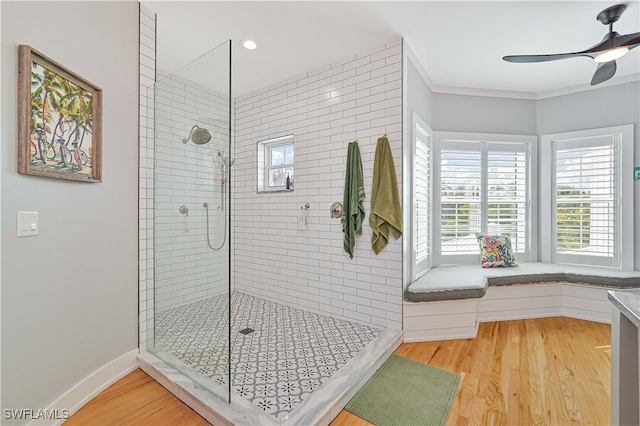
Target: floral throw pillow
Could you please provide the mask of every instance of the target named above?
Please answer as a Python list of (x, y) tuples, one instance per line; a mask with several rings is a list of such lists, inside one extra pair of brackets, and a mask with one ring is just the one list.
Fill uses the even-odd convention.
[(509, 234), (495, 235), (486, 235), (479, 233), (475, 233), (481, 250), (481, 266), (485, 268), (505, 266), (517, 266), (516, 259), (512, 252), (511, 239)]

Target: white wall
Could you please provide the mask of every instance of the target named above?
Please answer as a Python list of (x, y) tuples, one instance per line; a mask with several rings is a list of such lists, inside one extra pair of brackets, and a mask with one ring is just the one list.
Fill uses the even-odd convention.
[(433, 97), (433, 117), (431, 125), (434, 131), (447, 131), (481, 133), (528, 135), (537, 135), (536, 118), (536, 101), (519, 99), (479, 96), (459, 95), (435, 93)]
[[(405, 64), (404, 77), (406, 84), (403, 94), (405, 98), (403, 116), (403, 145), (405, 154), (403, 159), (404, 181), (408, 183), (403, 187), (403, 210), (409, 212), (412, 208), (413, 161), (414, 127), (413, 113), (432, 127), (434, 103), (433, 99), (434, 95), (427, 81), (428, 77), (413, 53), (405, 38), (403, 44)], [(413, 261), (412, 238), (407, 237), (403, 241), (403, 288), (407, 287), (413, 280)], [(406, 236), (412, 232), (412, 215), (405, 215), (404, 230)]]
[[(239, 291), (320, 313), (380, 326), (402, 327), (402, 240), (392, 240), (384, 251), (377, 256), (371, 251), (371, 231), (368, 225), (374, 155), (377, 139), (386, 133), (392, 147), (400, 192), (402, 171), (402, 68), (401, 41), (397, 40), (237, 99), (236, 106), (234, 154), (237, 160), (233, 171), (234, 287)], [(350, 259), (343, 250), (343, 236), (340, 220), (329, 218), (329, 207), (334, 201), (342, 202), (348, 142), (359, 140), (364, 172), (366, 198), (364, 205), (367, 212), (362, 235), (356, 239), (354, 259)], [(257, 158), (256, 142), (288, 134), (294, 134), (295, 156), (295, 191), (290, 193), (256, 194)], [(299, 228), (300, 207), (309, 202), (310, 223), (305, 231)]]
[(156, 80), (156, 14), (140, 3), (139, 48), (140, 67), (139, 84), (140, 113), (139, 124), (139, 224), (138, 229), (139, 243), (139, 346), (141, 350), (146, 349), (148, 331), (152, 332), (153, 324), (153, 316), (154, 292), (153, 288), (154, 272), (153, 260), (154, 256), (154, 227), (153, 212), (154, 202), (153, 198), (154, 178), (154, 93), (153, 86)]
[[(138, 154), (137, 150), (138, 20), (138, 2), (3, 2), (2, 7), (2, 205), (2, 408), (45, 408), (55, 399), (92, 372), (136, 347), (137, 339), (137, 196)], [(28, 44), (96, 84), (104, 90), (103, 117), (103, 182), (98, 185), (19, 175), (17, 171), (17, 99), (17, 44)], [(17, 210), (35, 210), (40, 212), (40, 236), (16, 239), (16, 214)]]
[[(2, 244), (0, 244), (0, 321), (2, 317), (2, 275), (1, 248)], [(0, 2), (0, 47), (2, 40), (2, 2)], [(2, 102), (0, 102), (0, 135), (3, 135), (2, 116), (3, 107)], [(1, 189), (2, 175), (3, 166), (2, 164), (3, 156), (1, 148), (0, 150), (0, 187)], [(1, 338), (0, 341), (0, 367), (2, 364), (2, 349)], [(2, 400), (2, 386), (0, 382), (0, 406), (2, 406), (1, 402)], [(2, 68), (0, 65), (0, 83), (2, 80)], [(2, 84), (0, 84), (0, 99), (2, 99)], [(2, 220), (2, 209), (0, 208), (0, 224)], [(0, 225), (0, 242), (2, 235), (2, 228)], [(1, 208), (2, 202), (2, 198), (0, 195), (0, 206)], [(0, 334), (1, 336), (1, 329)]]
[[(619, 85), (539, 100), (537, 104), (537, 128), (540, 135), (628, 124), (635, 124), (635, 154), (635, 165), (640, 165), (640, 81)], [(640, 229), (640, 182), (634, 182), (635, 190), (634, 196), (635, 204), (634, 209), (635, 229)], [(640, 235), (636, 231), (635, 246), (635, 269), (640, 270)], [(626, 179), (633, 179), (633, 170), (623, 172)]]
[[(414, 64), (413, 60), (409, 58), (407, 62), (407, 97), (408, 113), (416, 112), (428, 125), (432, 127), (434, 111), (434, 94), (418, 70), (419, 64)], [(408, 119), (409, 127), (404, 129), (410, 133), (411, 117), (407, 117)]]
[[(222, 160), (217, 153), (222, 152), (225, 156), (229, 156), (229, 96), (177, 76), (173, 75), (159, 79), (155, 86), (155, 182), (154, 186), (155, 256), (155, 293), (156, 313), (169, 308), (215, 296), (228, 291), (228, 269), (229, 251), (224, 235), (228, 206), (228, 192), (225, 192), (224, 211), (222, 197)], [(207, 145), (197, 145), (192, 142), (183, 145), (182, 139), (187, 137), (194, 123), (208, 129), (213, 137)], [(216, 251), (210, 248), (207, 242), (206, 210), (203, 206), (204, 201), (209, 204), (209, 235), (211, 244), (215, 247), (225, 246)], [(183, 205), (190, 209), (187, 216), (180, 213), (179, 208)]]

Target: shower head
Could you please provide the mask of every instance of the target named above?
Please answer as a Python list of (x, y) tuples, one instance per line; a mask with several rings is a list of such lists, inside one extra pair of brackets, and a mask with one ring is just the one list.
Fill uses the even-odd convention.
[(208, 143), (211, 139), (211, 133), (207, 129), (199, 127), (198, 125), (194, 125), (191, 130), (188, 137), (183, 139), (183, 143), (186, 144), (190, 139), (197, 145), (202, 145)]

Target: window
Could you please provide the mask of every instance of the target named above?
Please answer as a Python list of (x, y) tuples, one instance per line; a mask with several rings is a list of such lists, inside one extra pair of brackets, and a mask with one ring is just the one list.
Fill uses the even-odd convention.
[(432, 207), (431, 187), (432, 179), (431, 130), (418, 116), (414, 114), (413, 139), (413, 163), (412, 174), (413, 178), (412, 193), (413, 204), (412, 208), (413, 214), (412, 222), (413, 230), (412, 234), (413, 240), (412, 254), (413, 260), (413, 279), (416, 279), (427, 271), (431, 266), (431, 243), (432, 227), (431, 223)]
[(258, 192), (263, 192), (289, 190), (293, 190), (294, 184), (294, 153), (293, 136), (290, 135), (264, 141), (258, 142)]
[(536, 137), (520, 136), (438, 133), (437, 157), (433, 160), (438, 167), (434, 188), (436, 219), (434, 233), (439, 236), (434, 242), (434, 250), (439, 263), (477, 261), (479, 250), (475, 233), (510, 234), (512, 241), (512, 248), (520, 260), (529, 260), (532, 246), (530, 241), (531, 229), (530, 195), (531, 191), (531, 149)]
[(549, 151), (545, 156), (550, 166), (551, 174), (546, 183), (549, 193), (543, 208), (549, 212), (548, 231), (543, 237), (548, 245), (547, 261), (633, 269), (633, 237), (632, 196), (622, 197), (628, 187), (622, 178), (623, 162), (629, 162), (628, 170), (632, 170), (632, 126), (621, 126), (616, 128), (599, 129), (544, 136), (543, 141)]

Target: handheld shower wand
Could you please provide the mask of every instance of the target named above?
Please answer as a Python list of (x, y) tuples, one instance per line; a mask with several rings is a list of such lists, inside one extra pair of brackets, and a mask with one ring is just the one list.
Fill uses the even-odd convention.
[(223, 151), (218, 151), (218, 156), (222, 159), (221, 172), (221, 205), (222, 210), (224, 210), (224, 204), (226, 188), (226, 184), (228, 181), (228, 174), (230, 171), (230, 167), (234, 164), (234, 160), (230, 156), (225, 157)]

